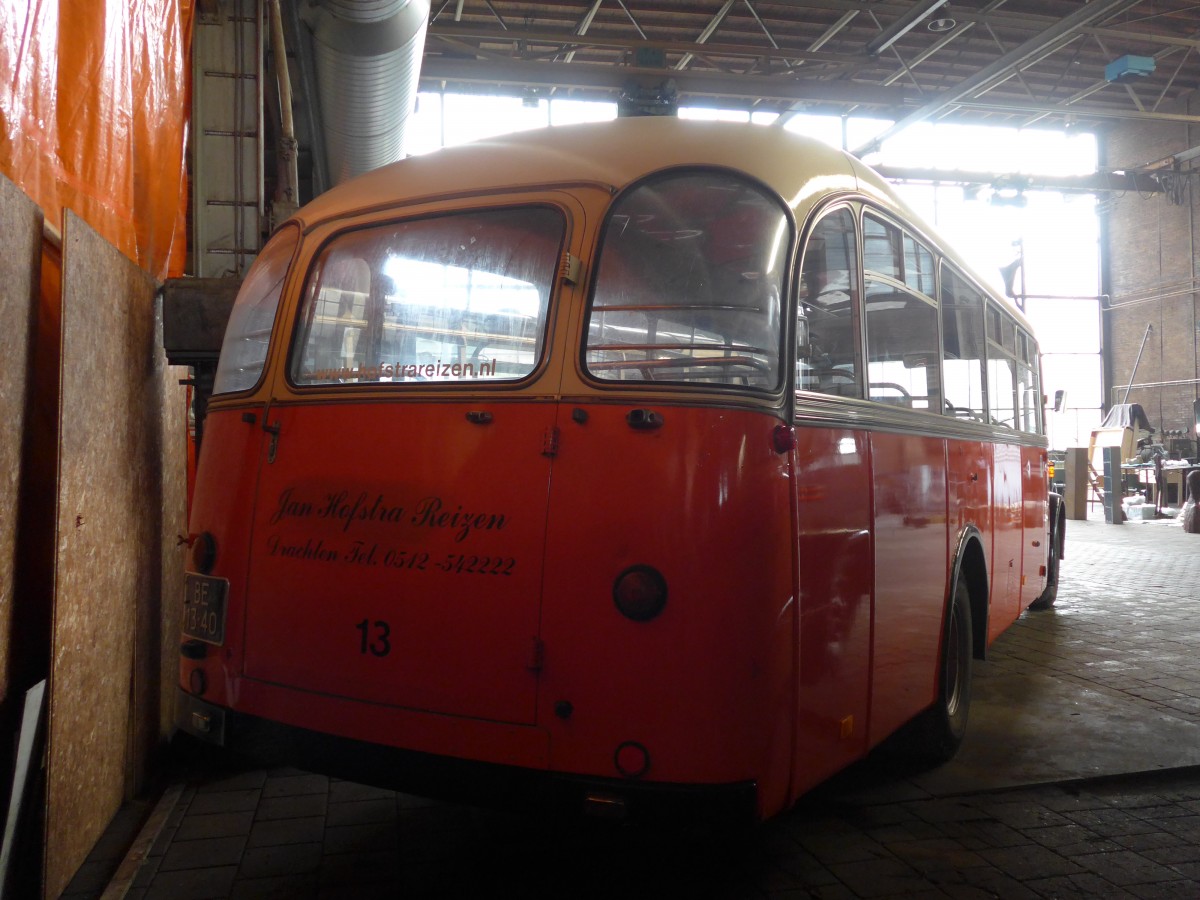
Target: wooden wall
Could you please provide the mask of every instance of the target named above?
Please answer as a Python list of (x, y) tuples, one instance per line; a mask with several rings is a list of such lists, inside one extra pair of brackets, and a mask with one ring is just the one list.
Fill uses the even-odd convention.
[(141, 786), (151, 754), (169, 727), (170, 672), (178, 654), (163, 649), (177, 644), (177, 598), (182, 596), (182, 553), (173, 536), (185, 533), (185, 402), (178, 381), (186, 372), (166, 366), (158, 337), (154, 281), (85, 223), (68, 211), (64, 220), (58, 474), (50, 690), (44, 896), (58, 897), (118, 809)]
[[(0, 363), (3, 367), (0, 377), (0, 441), (0, 707), (4, 707), (9, 691), (9, 671), (15, 589), (17, 525), (25, 415), (30, 383), (30, 352), (38, 294), (43, 220), (40, 208), (9, 180), (0, 175), (0, 235), (4, 236), (5, 251), (0, 254)], [(29, 685), (15, 685), (18, 691)], [(0, 759), (6, 759), (7, 751), (0, 754)]]

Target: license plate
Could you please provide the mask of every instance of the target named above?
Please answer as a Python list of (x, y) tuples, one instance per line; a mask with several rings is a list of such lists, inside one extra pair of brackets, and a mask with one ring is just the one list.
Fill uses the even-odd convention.
[(228, 583), (226, 579), (210, 577), (191, 573), (185, 575), (185, 593), (183, 615), (183, 633), (187, 636), (218, 645), (223, 643), (225, 626)]

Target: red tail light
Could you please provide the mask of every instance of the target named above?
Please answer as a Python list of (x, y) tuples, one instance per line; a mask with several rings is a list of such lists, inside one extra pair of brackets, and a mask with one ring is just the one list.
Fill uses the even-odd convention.
[(663, 576), (655, 568), (645, 565), (636, 565), (625, 570), (615, 580), (613, 592), (615, 605), (622, 614), (634, 621), (643, 622), (651, 620), (658, 616), (665, 607), (667, 599), (667, 585)]

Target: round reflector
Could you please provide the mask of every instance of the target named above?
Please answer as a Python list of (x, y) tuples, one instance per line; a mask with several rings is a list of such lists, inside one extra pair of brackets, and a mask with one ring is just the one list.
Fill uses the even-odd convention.
[(774, 450), (778, 453), (786, 453), (791, 451), (796, 445), (796, 437), (794, 428), (783, 424), (775, 425), (775, 427), (772, 432), (772, 443)]
[(628, 778), (639, 778), (647, 772), (650, 766), (650, 760), (648, 752), (642, 744), (632, 741), (626, 741), (619, 745), (614, 752), (614, 764), (620, 774)]
[(634, 621), (643, 622), (651, 620), (660, 614), (664, 608), (667, 600), (667, 585), (663, 576), (653, 567), (645, 565), (635, 565), (623, 571), (615, 580), (613, 592), (615, 605), (622, 614)]
[(217, 547), (215, 538), (209, 531), (204, 531), (195, 537), (191, 545), (191, 554), (193, 571), (206, 575), (211, 573), (215, 562)]

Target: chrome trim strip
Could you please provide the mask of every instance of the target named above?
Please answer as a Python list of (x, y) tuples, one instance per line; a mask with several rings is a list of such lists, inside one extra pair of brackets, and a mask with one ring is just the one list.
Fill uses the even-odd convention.
[(800, 427), (821, 427), (840, 426), (869, 431), (884, 431), (918, 436), (968, 440), (1046, 448), (1049, 442), (1045, 436), (988, 424), (959, 420), (934, 412), (894, 408), (875, 401), (829, 396), (806, 392), (796, 392), (795, 424)]

